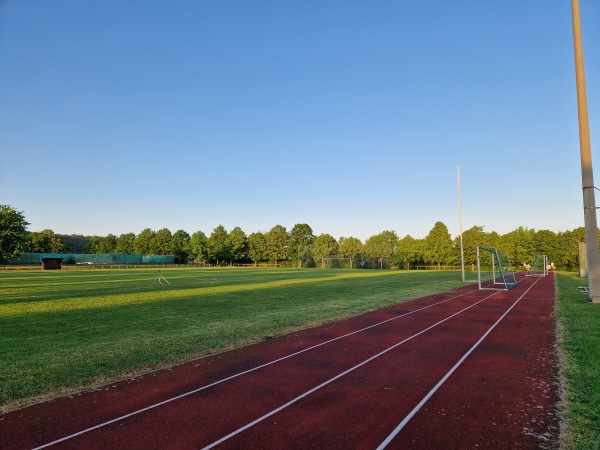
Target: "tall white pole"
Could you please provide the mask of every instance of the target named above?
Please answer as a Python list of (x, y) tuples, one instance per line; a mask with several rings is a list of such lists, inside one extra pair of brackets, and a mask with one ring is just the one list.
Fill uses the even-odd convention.
[(465, 276), (464, 252), (463, 247), (463, 241), (462, 218), (461, 203), (460, 180), (460, 169), (458, 165), (457, 167), (458, 189), (458, 202), (459, 222), (460, 244), (461, 259), (461, 263), (462, 281), (464, 282), (466, 281)]
[(572, 14), (577, 91), (579, 126), (580, 150), (584, 212), (585, 231), (588, 269), (589, 297), (593, 303), (600, 303), (600, 257), (596, 211), (591, 150), (585, 80), (579, 6), (578, 0), (572, 0)]

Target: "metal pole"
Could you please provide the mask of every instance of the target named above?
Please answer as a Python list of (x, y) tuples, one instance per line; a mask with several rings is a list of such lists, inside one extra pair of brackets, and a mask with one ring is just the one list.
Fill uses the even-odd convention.
[(458, 201), (459, 223), (460, 242), (461, 262), (462, 282), (466, 282), (465, 275), (464, 253), (463, 246), (463, 241), (462, 218), (461, 204), (460, 181), (460, 169), (457, 165), (458, 189)]
[(481, 275), (480, 256), (480, 248), (481, 247), (477, 246), (477, 258), (478, 276), (478, 286), (481, 291)]
[(595, 195), (588, 116), (582, 43), (579, 4), (578, 0), (572, 0), (572, 14), (577, 91), (579, 126), (580, 148), (585, 230), (588, 267), (589, 299), (594, 303), (600, 303), (600, 258), (596, 212)]

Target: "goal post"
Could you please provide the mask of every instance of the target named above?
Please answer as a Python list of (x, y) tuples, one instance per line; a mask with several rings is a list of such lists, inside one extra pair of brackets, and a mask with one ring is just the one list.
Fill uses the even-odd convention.
[(321, 268), (346, 269), (352, 269), (353, 267), (352, 258), (321, 258)]
[(536, 255), (533, 259), (526, 272), (526, 276), (538, 276), (542, 277), (548, 275), (548, 259), (546, 255)]
[(478, 279), (479, 289), (506, 290), (514, 288), (517, 284), (514, 270), (507, 252), (491, 247), (477, 246), (477, 253)]

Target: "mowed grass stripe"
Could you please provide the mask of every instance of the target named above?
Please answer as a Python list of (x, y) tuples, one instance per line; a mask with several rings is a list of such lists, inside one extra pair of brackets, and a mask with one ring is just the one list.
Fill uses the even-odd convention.
[[(0, 404), (4, 411), (31, 401), (98, 385), (279, 335), (298, 329), (335, 320), (410, 299), (461, 286), (460, 274), (447, 272), (420, 272), (304, 270), (298, 274), (295, 270), (266, 271), (243, 269), (177, 269), (162, 272), (172, 286), (150, 286), (157, 271), (135, 271), (130, 270), (107, 271), (102, 275), (107, 282), (98, 288), (98, 274), (78, 273), (80, 283), (74, 283), (70, 273), (62, 280), (59, 272), (45, 278), (36, 273), (4, 279), (0, 273), (0, 289), (9, 288), (13, 294), (0, 299)], [(48, 287), (48, 279), (57, 284)]]
[[(0, 317), (9, 317), (31, 313), (62, 312), (81, 309), (91, 309), (132, 304), (143, 304), (152, 302), (185, 298), (221, 295), (238, 292), (259, 290), (299, 284), (326, 282), (360, 278), (367, 279), (373, 284), (373, 278), (393, 275), (393, 272), (382, 272), (371, 275), (360, 272), (343, 273), (339, 272), (326, 277), (315, 277), (305, 278), (298, 275), (292, 278), (270, 281), (261, 280), (243, 284), (224, 285), (222, 280), (178, 278), (170, 281), (170, 285), (152, 285), (148, 276), (142, 278), (138, 277), (121, 280), (108, 279), (101, 281), (80, 280), (76, 283), (64, 283), (44, 284), (42, 293), (39, 285), (30, 285), (31, 292), (16, 287), (3, 289), (6, 298), (12, 297), (11, 301), (0, 301)], [(127, 283), (122, 289), (134, 292), (117, 294), (111, 284)], [(90, 286), (95, 284), (101, 285), (102, 295), (94, 295), (86, 296), (86, 293), (95, 292)], [(66, 288), (77, 288), (70, 297)], [(56, 297), (49, 300), (38, 300), (46, 297)], [(24, 302), (28, 299), (36, 302)], [(410, 284), (403, 281), (404, 286)], [(398, 283), (402, 281), (388, 281)], [(190, 288), (191, 283), (195, 286)]]

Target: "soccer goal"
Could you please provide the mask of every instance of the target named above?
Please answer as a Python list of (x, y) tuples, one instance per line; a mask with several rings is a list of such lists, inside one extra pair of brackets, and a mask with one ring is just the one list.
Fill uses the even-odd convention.
[(352, 258), (322, 258), (321, 263), (321, 268), (344, 269), (352, 269)]
[(477, 257), (478, 275), (479, 289), (506, 290), (511, 289), (517, 285), (514, 269), (511, 263), (507, 252), (491, 247), (477, 246)]
[(536, 255), (533, 259), (531, 264), (528, 268), (526, 272), (526, 276), (539, 276), (543, 277), (548, 275), (548, 259), (546, 255)]
[(166, 278), (160, 273), (160, 270), (157, 271), (157, 275), (152, 284), (153, 287), (156, 284), (165, 285), (170, 285), (170, 284)]

